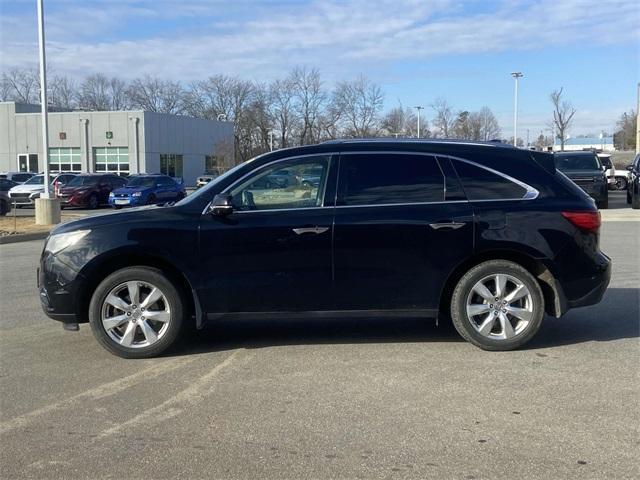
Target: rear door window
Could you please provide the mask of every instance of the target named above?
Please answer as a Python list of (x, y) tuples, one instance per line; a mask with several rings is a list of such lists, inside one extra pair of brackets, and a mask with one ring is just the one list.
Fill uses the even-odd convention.
[(453, 159), (452, 163), (458, 175), (465, 193), (468, 200), (484, 201), (497, 200), (521, 199), (525, 196), (527, 189), (503, 176), (481, 167), (467, 162)]
[(427, 203), (444, 201), (444, 176), (434, 156), (408, 153), (346, 153), (341, 156), (340, 163), (338, 205), (350, 206), (365, 205), (378, 205), (412, 203)]

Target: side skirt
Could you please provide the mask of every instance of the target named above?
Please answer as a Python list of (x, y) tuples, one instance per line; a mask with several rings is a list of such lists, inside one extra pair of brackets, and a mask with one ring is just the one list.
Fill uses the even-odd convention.
[(375, 317), (380, 318), (415, 317), (437, 318), (438, 313), (438, 309), (400, 309), (398, 310), (350, 310), (330, 311), (270, 312), (239, 312), (217, 313), (210, 313), (206, 314), (207, 320), (260, 319), (302, 319), (307, 318), (320, 319), (325, 318), (329, 319), (340, 318), (371, 318)]

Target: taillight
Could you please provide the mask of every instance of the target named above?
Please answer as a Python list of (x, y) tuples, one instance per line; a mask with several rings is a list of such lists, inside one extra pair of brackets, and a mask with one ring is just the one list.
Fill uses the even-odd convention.
[(574, 226), (583, 231), (597, 233), (601, 225), (601, 217), (599, 211), (563, 211), (562, 216), (572, 223)]

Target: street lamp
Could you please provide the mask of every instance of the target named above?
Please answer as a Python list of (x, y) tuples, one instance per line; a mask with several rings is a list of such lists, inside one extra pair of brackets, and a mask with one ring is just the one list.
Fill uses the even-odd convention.
[(426, 107), (420, 106), (416, 106), (413, 108), (417, 109), (418, 113), (417, 120), (417, 138), (420, 138), (420, 129), (421, 111)]
[(44, 11), (43, 0), (37, 0), (37, 6), (39, 49), (40, 85), (41, 115), (42, 127), (42, 146), (44, 155), (44, 192), (35, 201), (35, 221), (36, 225), (51, 225), (60, 223), (60, 205), (59, 200), (55, 195), (51, 195), (50, 187), (49, 166), (48, 112), (46, 73), (45, 38)]
[(515, 85), (514, 108), (514, 138), (513, 142), (514, 146), (517, 146), (517, 124), (518, 102), (518, 79), (524, 76), (521, 72), (512, 72), (511, 75), (515, 80)]

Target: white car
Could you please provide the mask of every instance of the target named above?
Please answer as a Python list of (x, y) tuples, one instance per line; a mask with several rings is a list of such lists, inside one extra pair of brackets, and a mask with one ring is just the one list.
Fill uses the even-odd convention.
[[(11, 203), (18, 207), (35, 204), (35, 199), (39, 198), (40, 194), (44, 192), (44, 174), (40, 174), (32, 177), (25, 182), (10, 189), (8, 193)], [(55, 184), (62, 185), (66, 184), (77, 175), (70, 173), (63, 173), (56, 175), (50, 175), (51, 191), (53, 194)]]
[(600, 161), (605, 168), (605, 174), (607, 178), (608, 186), (609, 190), (626, 190), (628, 183), (628, 172), (624, 170), (615, 169), (615, 167), (611, 161), (611, 154), (597, 154)]

